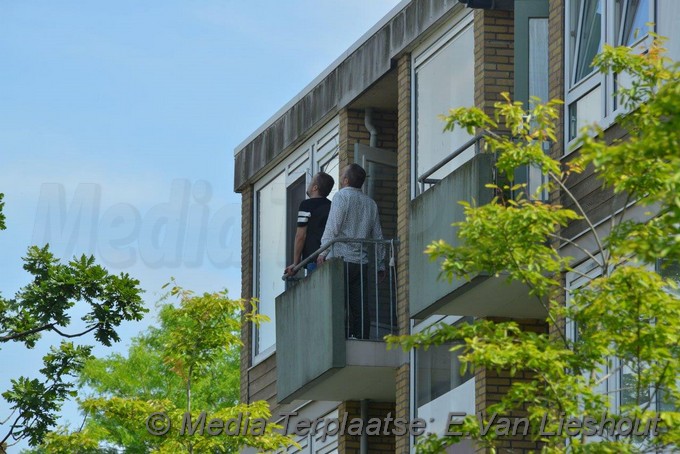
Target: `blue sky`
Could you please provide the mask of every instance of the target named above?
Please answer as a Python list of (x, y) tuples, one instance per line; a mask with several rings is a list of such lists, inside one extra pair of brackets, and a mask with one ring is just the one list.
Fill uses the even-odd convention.
[[(148, 307), (153, 308), (161, 287), (173, 275), (183, 286), (202, 292), (226, 287), (236, 297), (240, 290), (240, 196), (233, 193), (233, 149), (305, 86), (395, 5), (399, 0), (289, 1), (115, 1), (0, 1), (0, 192), (5, 193), (7, 230), (0, 233), (0, 293), (9, 298), (29, 279), (20, 262), (29, 244), (51, 242), (54, 252), (64, 259), (80, 253), (92, 254), (113, 272), (128, 272), (141, 281)], [(46, 348), (54, 339), (48, 336), (32, 353), (5, 345), (1, 351), (0, 389), (6, 389), (10, 377), (35, 374)], [(152, 315), (143, 322), (124, 326), (122, 334), (125, 341), (153, 321)], [(80, 423), (72, 405), (64, 409), (65, 420)], [(0, 399), (0, 422), (7, 416)]]

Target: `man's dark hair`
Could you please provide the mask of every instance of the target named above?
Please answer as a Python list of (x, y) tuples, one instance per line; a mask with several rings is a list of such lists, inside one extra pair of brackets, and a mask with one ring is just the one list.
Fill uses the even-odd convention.
[(345, 172), (345, 176), (348, 180), (349, 186), (356, 188), (361, 188), (366, 178), (366, 173), (364, 169), (359, 165), (355, 163), (351, 163), (347, 168)]
[(319, 192), (322, 197), (327, 197), (330, 193), (332, 189), (335, 182), (333, 178), (329, 174), (322, 172), (318, 172), (315, 177), (315, 183), (318, 187)]

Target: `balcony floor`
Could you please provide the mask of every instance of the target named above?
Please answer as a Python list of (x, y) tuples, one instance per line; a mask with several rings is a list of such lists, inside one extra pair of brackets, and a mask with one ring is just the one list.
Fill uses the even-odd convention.
[(384, 341), (346, 340), (346, 367), (332, 368), (314, 379), (310, 380), (306, 385), (281, 401), (287, 403), (295, 399), (312, 400), (336, 400), (340, 401), (368, 399), (376, 401), (394, 401), (396, 394), (396, 369), (405, 361), (406, 355), (401, 349), (394, 349), (388, 350)]

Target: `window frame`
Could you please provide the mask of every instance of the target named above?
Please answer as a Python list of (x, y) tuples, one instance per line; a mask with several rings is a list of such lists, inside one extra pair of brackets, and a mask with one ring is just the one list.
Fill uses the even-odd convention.
[[(416, 357), (417, 349), (412, 348), (409, 353), (409, 364), (411, 364), (409, 375), (409, 381), (411, 384), (409, 391), (409, 397), (410, 419), (412, 420), (418, 417), (418, 411), (420, 407), (417, 406), (418, 383), (417, 382), (417, 361)], [(444, 323), (448, 325), (454, 325), (469, 317), (461, 316), (452, 316), (432, 315), (418, 322), (412, 319), (411, 324), (410, 333), (415, 334), (419, 333), (437, 324)], [(474, 372), (471, 377), (455, 388), (447, 392), (428, 402), (428, 404), (439, 398), (443, 397), (471, 380), (475, 380)], [(414, 448), (417, 438), (416, 436), (410, 435), (410, 441), (411, 447)], [(475, 322), (473, 317), (472, 322)]]
[[(602, 376), (611, 375), (604, 380), (601, 385), (609, 402), (611, 411), (616, 414), (620, 413), (622, 401), (624, 367), (621, 367), (621, 362), (618, 356), (614, 356), (607, 359), (607, 363), (602, 372)], [(579, 273), (567, 272), (565, 277), (566, 281), (566, 304), (569, 305), (572, 292), (586, 286), (590, 281), (599, 277), (602, 275), (602, 270), (592, 259), (588, 259), (573, 268)], [(566, 319), (566, 336), (571, 341), (576, 341), (578, 336), (576, 325), (572, 319)], [(651, 400), (650, 409), (656, 412), (660, 411), (662, 402), (659, 398), (659, 393), (654, 393), (651, 386), (649, 390)], [(655, 264), (639, 265), (660, 273), (660, 263), (658, 260)]]
[[(329, 161), (338, 153), (339, 145), (339, 117), (336, 116), (323, 125), (304, 142), (294, 149), (290, 154), (268, 171), (253, 184), (252, 217), (252, 226), (253, 242), (251, 254), (253, 263), (251, 281), (254, 299), (260, 297), (260, 268), (258, 251), (261, 242), (260, 238), (259, 213), (261, 203), (259, 199), (260, 190), (279, 177), (283, 172), (286, 189), (297, 182), (301, 176), (305, 176), (306, 186), (310, 183), (313, 175), (320, 169), (321, 163), (325, 160)], [(251, 345), (250, 349), (251, 367), (260, 363), (275, 353), (276, 349), (276, 343), (260, 351), (259, 346), (259, 327), (251, 321)], [(271, 314), (269, 323), (275, 325), (275, 314)]]
[[(606, 129), (615, 123), (616, 117), (624, 111), (623, 107), (616, 103), (613, 95), (616, 82), (614, 74), (602, 74), (595, 70), (576, 82), (576, 66), (577, 54), (580, 42), (580, 30), (583, 20), (582, 12), (586, 0), (567, 0), (565, 4), (564, 29), (565, 52), (564, 59), (564, 130), (563, 134), (564, 142), (563, 156), (567, 156), (576, 150), (575, 143), (579, 133), (575, 130), (572, 138), (572, 108), (576, 108), (577, 103), (599, 87), (600, 91), (598, 101), (601, 112), (598, 122), (602, 128)], [(631, 0), (600, 0), (602, 9), (601, 46), (605, 44), (618, 45), (622, 38), (624, 19)], [(636, 39), (630, 47), (641, 53), (645, 52), (651, 42), (649, 32)], [(647, 0), (649, 22), (656, 22), (657, 7), (655, 0)], [(621, 14), (622, 20), (617, 19), (617, 4), (624, 8)], [(656, 24), (647, 30), (656, 32)], [(574, 11), (575, 5), (579, 5), (579, 11)], [(578, 110), (575, 119), (578, 124)]]
[[(252, 277), (253, 293), (255, 298), (260, 298), (260, 269), (259, 250), (261, 242), (260, 235), (260, 216), (259, 214), (261, 205), (260, 196), (260, 191), (279, 177), (284, 173), (284, 184), (288, 187), (288, 177), (285, 166), (282, 169), (280, 166), (267, 174), (267, 177), (260, 180), (254, 185), (253, 198), (253, 253), (253, 272)], [(257, 364), (273, 354), (275, 351), (276, 343), (260, 351), (259, 346), (260, 341), (259, 337), (260, 329), (255, 323), (250, 322), (252, 327), (251, 350), (253, 365)], [(275, 323), (275, 318), (271, 317), (270, 323)], [(260, 311), (259, 305), (257, 310)]]

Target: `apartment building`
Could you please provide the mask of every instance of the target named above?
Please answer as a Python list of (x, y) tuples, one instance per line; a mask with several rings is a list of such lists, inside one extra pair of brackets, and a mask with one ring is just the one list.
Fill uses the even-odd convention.
[[(438, 266), (422, 253), (433, 238), (458, 243), (450, 224), (464, 217), (458, 200), (490, 201), (492, 193), (485, 185), (496, 180), (492, 155), (479, 153), (482, 138), (459, 131), (444, 134), (439, 116), (454, 107), (475, 105), (490, 113), (501, 92), (510, 92), (513, 98), (527, 103), (531, 96), (565, 99), (560, 140), (546, 147), (546, 152), (569, 160), (575, 131), (582, 125), (598, 120), (613, 135), (618, 134), (613, 119), (620, 108), (610, 95), (616, 80), (593, 72), (589, 65), (603, 43), (636, 45), (648, 39), (646, 22), (655, 22), (656, 32), (671, 37), (668, 47), (676, 59), (680, 53), (680, 3), (671, 0), (405, 0), (394, 9), (235, 150), (235, 191), (242, 194), (242, 298), (258, 298), (258, 310), (273, 320), (258, 327), (244, 324), (242, 331), (241, 401), (268, 400), (275, 422), (291, 411), (306, 419), (339, 417), (425, 419), (428, 432), (443, 433), (448, 412), (477, 413), (498, 399), (510, 382), (510, 375), (482, 369), (461, 377), (457, 358), (445, 346), (407, 353), (387, 349), (382, 336), (418, 332), (437, 322), (466, 323), (475, 318), (515, 319), (527, 330), (547, 332), (544, 309), (528, 296), (528, 288), (489, 275), (450, 282), (438, 280)], [(378, 204), (385, 241), (361, 244), (369, 258), (370, 289), (364, 297), (370, 313), (370, 339), (349, 339), (345, 327), (345, 277), (341, 260), (330, 261), (309, 276), (288, 282), (282, 279), (282, 271), (291, 260), (298, 206), (313, 175), (320, 170), (332, 174), (338, 183), (340, 171), (351, 162), (359, 162), (369, 173), (364, 189)], [(416, 437), (407, 435), (352, 435), (347, 432), (325, 437), (310, 435), (298, 437), (302, 452), (412, 452)], [(603, 221), (611, 195), (602, 192), (591, 173), (571, 182), (571, 189), (581, 197), (590, 216)], [(536, 444), (519, 436), (503, 441), (516, 452), (536, 448)], [(527, 167), (515, 177), (531, 185), (540, 184), (543, 175)], [(475, 452), (475, 445), (465, 441), (450, 448), (451, 452)], [(585, 229), (576, 222), (564, 234), (576, 239)], [(387, 268), (387, 279), (380, 281), (374, 276), (381, 260)], [(587, 266), (587, 262), (574, 251), (566, 250)]]

